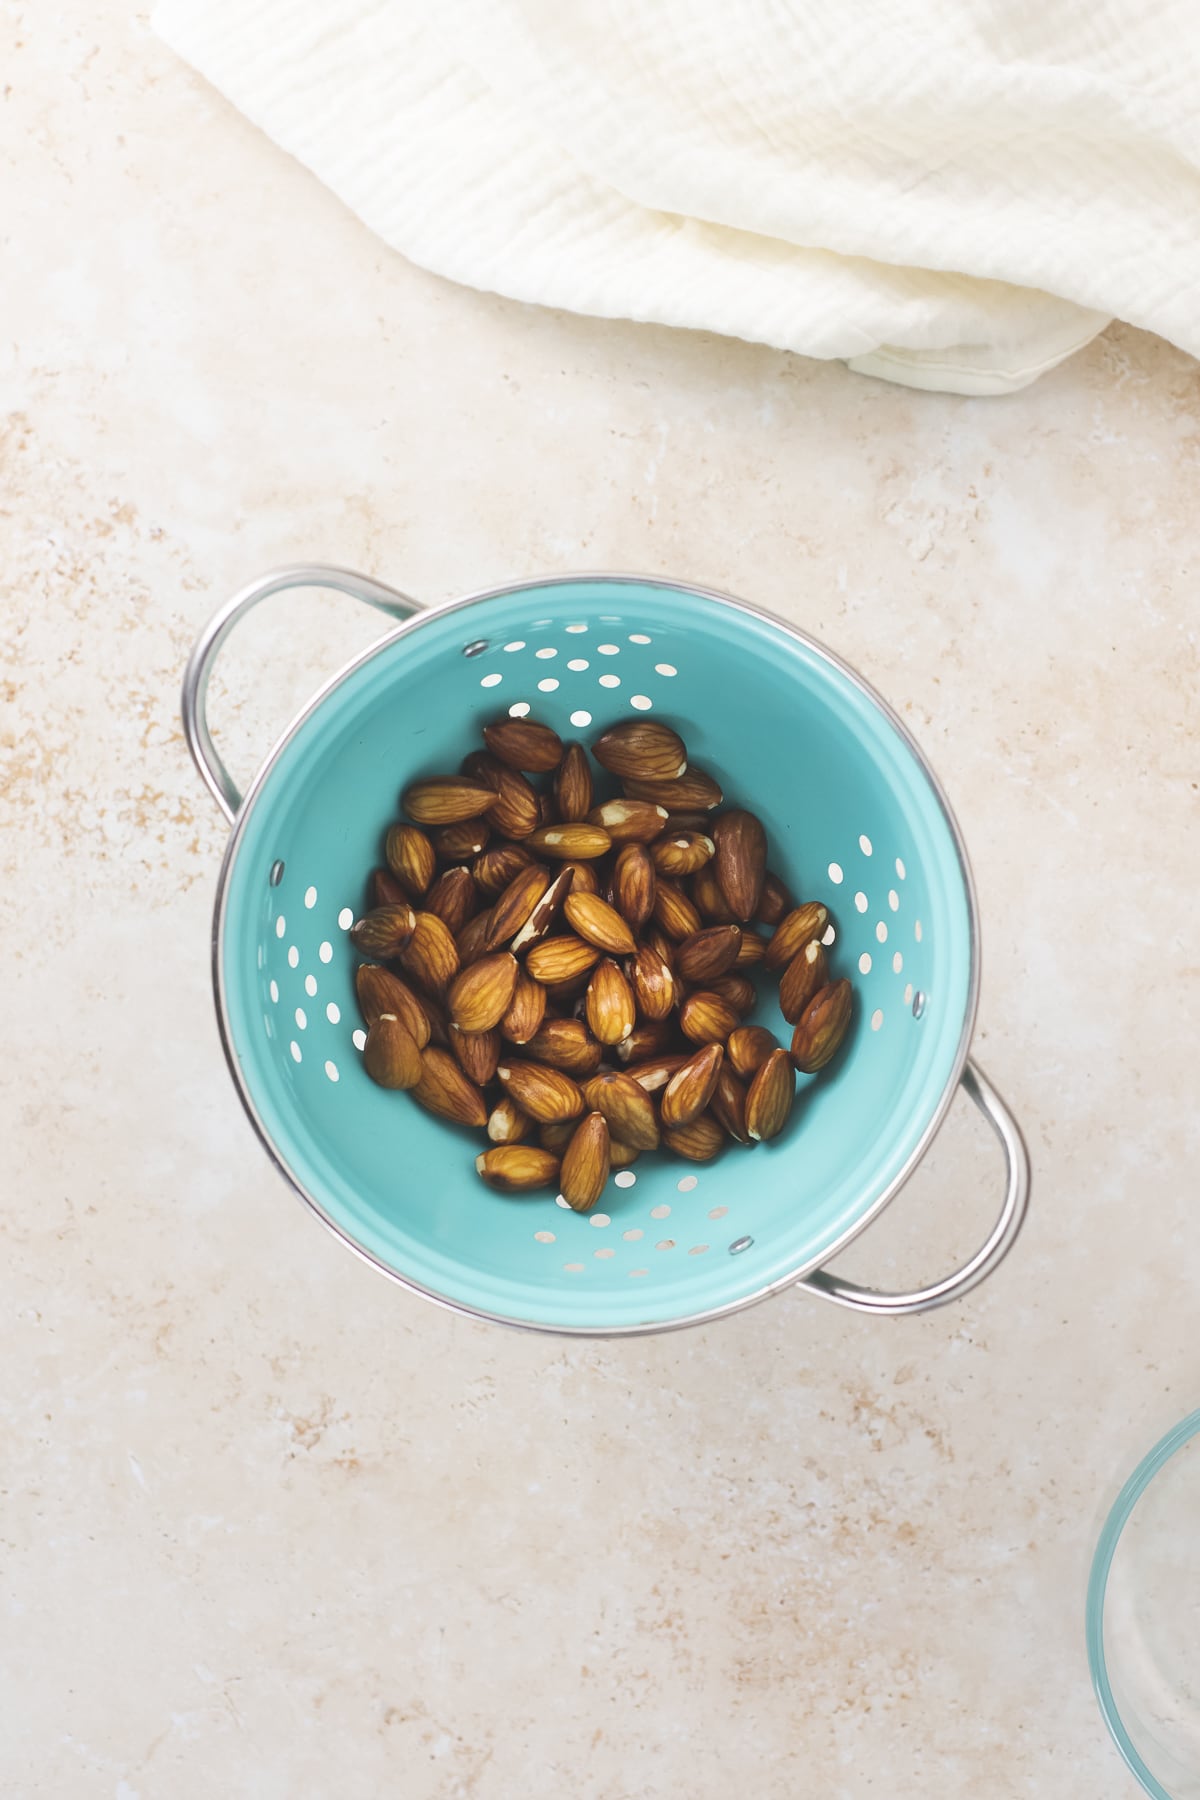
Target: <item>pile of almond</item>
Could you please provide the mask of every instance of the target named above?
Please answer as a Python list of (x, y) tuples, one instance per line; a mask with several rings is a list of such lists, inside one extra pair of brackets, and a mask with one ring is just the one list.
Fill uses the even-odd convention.
[[(752, 812), (731, 808), (714, 778), (689, 764), (682, 738), (663, 722), (632, 718), (603, 732), (591, 749), (621, 792), (597, 803), (587, 752), (530, 718), (507, 718), (484, 729), (485, 750), (467, 755), (460, 774), (418, 779), (401, 796), (406, 819), (386, 834), (386, 864), (372, 875), (372, 908), (349, 933), (359, 951), (373, 959), (356, 970), (368, 1075), (384, 1087), (403, 1089), (439, 1117), (486, 1131), (491, 1143), (475, 1162), (486, 1184), (509, 1195), (552, 1187), (579, 1213), (594, 1207), (612, 1171), (661, 1146), (688, 1160), (707, 1161), (729, 1141), (747, 1146), (779, 1135), (793, 1106), (795, 1075), (825, 1068), (845, 1038), (851, 1014), (851, 983), (831, 978), (822, 941), (829, 922), (824, 904), (796, 904), (767, 864), (766, 832)], [(759, 1001), (754, 978), (764, 970), (777, 978), (780, 1010), (793, 1030), (789, 1052), (762, 1026), (742, 1023)]]

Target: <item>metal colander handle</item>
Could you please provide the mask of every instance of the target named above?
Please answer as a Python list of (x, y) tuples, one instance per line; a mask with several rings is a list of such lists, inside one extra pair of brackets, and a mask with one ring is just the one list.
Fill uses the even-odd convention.
[(240, 590), (209, 621), (194, 646), (185, 670), (182, 691), (182, 714), (187, 744), (200, 774), (230, 824), (234, 822), (242, 797), (214, 744), (207, 721), (206, 703), (209, 678), (222, 645), (240, 618), (269, 596), (292, 588), (311, 587), (331, 589), (367, 603), (402, 621), (421, 609), (417, 601), (360, 573), (333, 566), (315, 564), (288, 566), (266, 574)]
[(1005, 1156), (1006, 1174), (1004, 1200), (996, 1223), (980, 1250), (954, 1273), (925, 1288), (906, 1293), (890, 1294), (843, 1280), (823, 1269), (815, 1272), (796, 1284), (839, 1304), (870, 1314), (896, 1316), (930, 1310), (960, 1298), (984, 1279), (1001, 1263), (1018, 1236), (1028, 1207), (1030, 1188), (1030, 1167), (1027, 1149), (1013, 1114), (977, 1065), (968, 1059), (961, 1078), (963, 1088), (980, 1109), (1000, 1141)]

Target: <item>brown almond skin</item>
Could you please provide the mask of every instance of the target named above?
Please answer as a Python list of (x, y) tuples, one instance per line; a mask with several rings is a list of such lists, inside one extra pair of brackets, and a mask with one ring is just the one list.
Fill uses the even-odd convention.
[(766, 947), (764, 961), (767, 968), (774, 971), (784, 969), (809, 942), (821, 938), (828, 924), (828, 912), (824, 905), (811, 902), (791, 910), (777, 925)]
[(732, 809), (718, 816), (711, 829), (715, 846), (714, 867), (720, 888), (736, 920), (746, 923), (752, 919), (760, 903), (766, 869), (766, 832), (758, 817), (743, 809)]
[(529, 848), (538, 854), (551, 857), (557, 860), (592, 860), (607, 853), (612, 841), (607, 831), (584, 823), (565, 823), (535, 830), (528, 839)]
[(593, 804), (593, 782), (587, 754), (580, 743), (575, 742), (568, 747), (555, 773), (553, 788), (555, 802), (560, 820), (566, 822), (579, 822), (585, 820)]
[(614, 843), (640, 842), (648, 843), (660, 836), (664, 829), (668, 815), (666, 809), (648, 801), (623, 798), (608, 801), (590, 811), (587, 823), (607, 830)]
[(741, 931), (736, 924), (710, 926), (691, 934), (679, 943), (676, 952), (676, 967), (679, 975), (686, 983), (705, 984), (730, 970), (735, 964), (741, 942)]
[(497, 899), (492, 908), (487, 947), (493, 949), (509, 942), (526, 923), (551, 884), (552, 878), (550, 871), (544, 864), (531, 863), (519, 870)]
[(533, 1145), (506, 1143), (482, 1152), (476, 1159), (476, 1170), (488, 1186), (501, 1193), (516, 1194), (557, 1186), (560, 1172), (560, 1157)]
[(738, 1143), (747, 1144), (751, 1142), (746, 1125), (746, 1087), (731, 1067), (728, 1056), (722, 1063), (710, 1103), (710, 1112), (728, 1135)]
[(499, 1063), (496, 1073), (515, 1103), (529, 1116), (540, 1123), (552, 1123), (577, 1116), (584, 1108), (583, 1096), (578, 1085), (560, 1070), (550, 1066), (513, 1058)]
[(724, 1053), (721, 1045), (714, 1043), (699, 1050), (678, 1069), (662, 1091), (660, 1116), (663, 1129), (685, 1125), (700, 1114), (708, 1104), (715, 1086)]
[(488, 937), (490, 928), (491, 910), (476, 914), (454, 935), (461, 968), (466, 968), (488, 953)]
[(436, 874), (436, 854), (430, 836), (418, 826), (402, 823), (391, 826), (386, 837), (385, 856), (389, 869), (400, 882), (409, 898), (418, 900), (426, 893)]
[(484, 727), (483, 736), (489, 752), (503, 763), (515, 769), (530, 772), (547, 772), (557, 768), (565, 752), (560, 737), (549, 727), (526, 717), (521, 719), (506, 718)]
[(726, 1001), (741, 1018), (747, 1015), (757, 1005), (758, 995), (753, 983), (748, 977), (734, 971), (712, 981), (710, 990)]
[(477, 1128), (487, 1127), (488, 1108), (479, 1089), (464, 1075), (452, 1054), (431, 1044), (421, 1053), (422, 1063), (421, 1078), (412, 1091), (414, 1098), (428, 1110), (453, 1122)]
[(647, 1090), (629, 1074), (622, 1072), (598, 1075), (589, 1083), (586, 1098), (591, 1106), (602, 1113), (608, 1123), (611, 1136), (636, 1150), (651, 1150), (658, 1146), (660, 1133), (654, 1105)]
[(619, 1045), (632, 1034), (637, 1015), (633, 991), (618, 964), (610, 958), (605, 958), (595, 967), (588, 985), (586, 1007), (587, 1022), (593, 1034), (600, 1043), (611, 1046)]
[(563, 822), (559, 819), (557, 806), (552, 792), (539, 792), (538, 799), (538, 827), (544, 827)]
[(517, 1106), (508, 1094), (504, 1094), (497, 1101), (488, 1117), (487, 1128), (489, 1139), (498, 1144), (514, 1144), (523, 1141), (533, 1129), (532, 1121)]
[(402, 884), (388, 868), (376, 868), (372, 873), (368, 888), (370, 902), (368, 911), (391, 905), (402, 905), (410, 903), (410, 896)]
[(420, 1003), (428, 1018), (430, 1031), (430, 1044), (449, 1051), (450, 1045), (448, 1020), (442, 1000), (436, 996), (423, 992), (418, 995)]
[(647, 799), (667, 807), (670, 814), (686, 811), (707, 812), (721, 805), (724, 796), (719, 784), (710, 776), (691, 765), (682, 777), (671, 780), (658, 780), (624, 779), (622, 784), (627, 797)]
[(377, 908), (366, 914), (351, 927), (349, 935), (356, 948), (369, 957), (390, 958), (400, 956), (412, 939), (417, 915), (411, 906), (406, 902), (400, 905)]
[(689, 995), (679, 1009), (679, 1025), (685, 1036), (697, 1044), (708, 1045), (723, 1043), (740, 1022), (740, 1015), (726, 1000), (711, 991), (699, 990)]
[(735, 971), (740, 971), (763, 963), (766, 945), (764, 940), (748, 927), (743, 925), (738, 953), (734, 966)]
[(474, 818), (441, 827), (433, 832), (433, 841), (436, 854), (441, 863), (454, 865), (467, 862), (475, 858), (485, 850), (490, 840), (491, 832), (486, 819)]
[(429, 912), (418, 912), (415, 917), (414, 928), (408, 942), (400, 955), (401, 964), (418, 985), (440, 998), (459, 969), (459, 957), (453, 934), (441, 919)]
[(563, 910), (566, 920), (580, 937), (610, 955), (632, 955), (636, 947), (632, 930), (617, 910), (598, 895), (572, 891), (565, 900)]
[(652, 924), (645, 930), (643, 942), (659, 955), (661, 959), (669, 968), (678, 988), (679, 982), (676, 960), (677, 945), (657, 924)]
[(627, 1070), (628, 1075), (651, 1094), (661, 1091), (673, 1075), (688, 1059), (683, 1053), (662, 1056), (629, 1066)]
[(545, 985), (556, 985), (571, 981), (589, 972), (600, 959), (603, 954), (597, 946), (587, 943), (572, 934), (545, 938), (531, 946), (525, 957), (525, 967), (528, 974)]
[(513, 1044), (524, 1046), (537, 1034), (543, 1023), (547, 1002), (547, 989), (523, 971), (519, 973), (510, 1004), (500, 1024), (501, 1035)]
[(522, 845), (514, 843), (503, 843), (490, 846), (471, 865), (472, 874), (481, 893), (493, 900), (500, 896), (522, 869), (531, 865), (534, 859)]
[(656, 874), (651, 856), (642, 844), (632, 843), (622, 847), (615, 861), (612, 884), (614, 905), (635, 934), (643, 929), (654, 913), (657, 885)]
[(427, 911), (437, 914), (455, 936), (479, 910), (478, 891), (469, 869), (460, 864), (444, 871), (433, 884), (424, 900)]
[(492, 790), (479, 781), (463, 776), (441, 776), (428, 778), (410, 784), (402, 793), (402, 807), (411, 820), (422, 826), (440, 826), (478, 817), (489, 811), (496, 800)]
[(642, 1152), (634, 1146), (628, 1145), (613, 1137), (610, 1130), (610, 1170), (619, 1170), (630, 1166), (637, 1161)]
[(678, 942), (703, 930), (699, 913), (692, 902), (676, 884), (665, 878), (658, 877), (653, 917), (670, 938)]
[(524, 840), (537, 828), (539, 821), (539, 797), (524, 775), (486, 752), (474, 752), (464, 760), (463, 769), (466, 776), (487, 788), (494, 795), (494, 802), (489, 811), (489, 823), (496, 833), (506, 838)]
[(585, 1213), (592, 1209), (606, 1186), (610, 1170), (610, 1137), (609, 1128), (602, 1114), (595, 1111), (588, 1114), (575, 1131), (562, 1157), (560, 1181), (562, 1195), (574, 1212)]
[(777, 925), (795, 905), (789, 890), (776, 874), (767, 869), (758, 909), (755, 916), (757, 922), (769, 926)]
[(735, 922), (718, 884), (715, 872), (710, 861), (696, 871), (691, 882), (691, 897), (703, 919), (710, 924), (726, 924)]
[(569, 1120), (539, 1124), (538, 1129), (538, 1137), (540, 1145), (560, 1157), (571, 1140), (577, 1128), (577, 1122), (574, 1118)]
[(691, 1161), (703, 1162), (711, 1160), (723, 1147), (727, 1140), (722, 1127), (710, 1113), (704, 1112), (680, 1127), (664, 1128), (662, 1141), (671, 1151)]
[(652, 1021), (643, 1019), (636, 1024), (632, 1033), (616, 1047), (615, 1055), (622, 1064), (639, 1063), (661, 1055), (674, 1040), (674, 1031), (670, 1020)]
[(697, 832), (677, 832), (659, 839), (650, 847), (657, 871), (671, 878), (680, 878), (695, 874), (714, 856), (714, 839)]
[(452, 1025), (466, 1032), (485, 1032), (497, 1027), (507, 1011), (512, 999), (520, 971), (516, 959), (507, 950), (486, 955), (458, 974), (450, 984), (447, 994), (447, 1007)]
[(730, 1034), (726, 1044), (726, 1053), (737, 1075), (744, 1080), (751, 1079), (771, 1053), (779, 1047), (777, 1039), (763, 1026), (741, 1026)]
[(785, 1019), (793, 1026), (799, 1019), (815, 994), (828, 984), (828, 967), (823, 947), (815, 940), (809, 942), (799, 954), (789, 963), (780, 980), (779, 1005)]
[(367, 964), (359, 966), (355, 973), (355, 982), (359, 1008), (368, 1029), (382, 1013), (394, 1014), (413, 1038), (419, 1049), (424, 1049), (430, 1039), (430, 1021), (424, 1006), (408, 986), (392, 972), (377, 965)]
[(510, 948), (517, 954), (521, 954), (531, 945), (545, 938), (551, 931), (558, 918), (567, 894), (574, 890), (578, 865), (568, 862), (554, 877), (525, 922), (511, 940)]
[(747, 1092), (745, 1117), (747, 1134), (755, 1141), (766, 1141), (778, 1135), (785, 1125), (792, 1106), (795, 1088), (795, 1075), (788, 1053), (780, 1048), (771, 1052), (752, 1079)]
[(465, 1031), (451, 1023), (449, 1034), (451, 1050), (467, 1078), (482, 1090), (494, 1079), (502, 1047), (499, 1031), (494, 1028), (478, 1032)]
[(599, 892), (599, 883), (594, 863), (572, 860), (563, 862), (560, 879), (569, 876), (568, 887), (569, 892), (594, 893)]
[(802, 1073), (813, 1074), (824, 1068), (838, 1051), (846, 1037), (852, 1013), (852, 991), (850, 982), (844, 978), (825, 987), (813, 998), (797, 1023), (792, 1037), (791, 1056), (796, 1068)]
[(405, 1090), (415, 1088), (421, 1076), (422, 1064), (420, 1049), (412, 1035), (396, 1015), (385, 1013), (380, 1015), (368, 1030), (363, 1056), (366, 1072), (374, 1082), (385, 1088)]
[(622, 779), (671, 780), (682, 776), (688, 767), (686, 747), (677, 733), (660, 721), (645, 719), (629, 719), (605, 731), (592, 745), (592, 753), (602, 767)]
[(555, 1067), (580, 1080), (592, 1075), (598, 1067), (602, 1058), (602, 1048), (591, 1035), (583, 1021), (575, 1019), (546, 1019), (538, 1031), (525, 1047), (527, 1055), (534, 1061)]
[(676, 1004), (677, 994), (675, 978), (671, 968), (652, 946), (644, 943), (639, 947), (630, 967), (630, 971), (637, 1009), (641, 1016), (652, 1021), (661, 1021), (669, 1018)]

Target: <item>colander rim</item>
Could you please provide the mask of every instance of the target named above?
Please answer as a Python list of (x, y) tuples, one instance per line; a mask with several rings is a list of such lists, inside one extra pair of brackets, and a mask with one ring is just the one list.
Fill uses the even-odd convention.
[[(326, 1228), (361, 1260), (409, 1292), (464, 1317), (550, 1335), (586, 1338), (627, 1338), (683, 1329), (731, 1316), (791, 1288), (835, 1258), (890, 1205), (919, 1165), (943, 1122), (959, 1086), (974, 1033), (981, 983), (981, 950), (975, 882), (963, 835), (945, 790), (924, 751), (895, 709), (855, 667), (808, 633), (770, 611), (715, 588), (659, 575), (579, 571), (566, 574), (531, 576), (424, 607), (374, 641), (335, 672), (296, 713), (261, 761), (242, 799), (230, 831), (218, 877), (212, 928), (212, 973), (219, 1032), (226, 1064), (254, 1132), (283, 1179)], [(628, 1324), (570, 1325), (512, 1316), (479, 1307), (425, 1285), (394, 1268), (357, 1241), (329, 1212), (288, 1166), (256, 1106), (234, 1047), (223, 974), (226, 903), (230, 876), (245, 829), (276, 762), (307, 721), (344, 682), (402, 638), (437, 619), (524, 591), (591, 583), (659, 588), (703, 598), (780, 630), (833, 669), (872, 703), (897, 733), (924, 773), (950, 832), (962, 876), (968, 916), (969, 973), (962, 1029), (943, 1089), (916, 1144), (900, 1170), (860, 1217), (821, 1253), (745, 1296), (677, 1318)]]

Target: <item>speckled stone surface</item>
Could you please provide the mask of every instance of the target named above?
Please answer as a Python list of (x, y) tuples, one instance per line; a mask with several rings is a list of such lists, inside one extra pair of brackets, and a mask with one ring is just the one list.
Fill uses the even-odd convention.
[[(1120, 1477), (1197, 1395), (1194, 998), (1200, 971), (1195, 872), (1200, 379), (1184, 355), (1122, 328), (1008, 402), (923, 397), (739, 343), (557, 316), (455, 289), (395, 259), (116, 6), (72, 0), (52, 13), (10, 6), (0, 25), (4, 241), (0, 918), (4, 945), (3, 1463), (0, 1789), (7, 1795), (111, 1800), (389, 1796), (415, 1800), (717, 1800), (1129, 1796), (1091, 1697), (1081, 1639), (1091, 1545)], [(267, 1165), (238, 1106), (219, 1051), (208, 983), (209, 910), (225, 831), (183, 751), (176, 688), (191, 638), (225, 594), (271, 564), (307, 557), (359, 566), (431, 600), (529, 574), (595, 567), (663, 572), (736, 591), (802, 624), (860, 667), (905, 714), (948, 787), (976, 861), (986, 954), (977, 1053), (1023, 1120), (1036, 1165), (1035, 1212), (1011, 1262), (962, 1305), (917, 1321), (868, 1322), (793, 1294), (702, 1331), (602, 1345), (516, 1335), (448, 1316), (389, 1286), (310, 1222)], [(306, 595), (255, 616), (230, 650), (214, 692), (215, 726), (245, 774), (295, 706), (377, 628), (348, 602)], [(911, 1189), (843, 1262), (849, 1273), (888, 1284), (940, 1275), (981, 1237), (998, 1194), (999, 1160), (982, 1124), (960, 1103)]]

